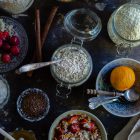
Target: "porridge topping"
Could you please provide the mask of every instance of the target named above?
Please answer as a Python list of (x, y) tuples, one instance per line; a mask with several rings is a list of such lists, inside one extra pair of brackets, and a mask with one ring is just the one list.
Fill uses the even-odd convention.
[(135, 6), (129, 5), (127, 5), (120, 9), (116, 15), (116, 18), (115, 23), (117, 32), (124, 38), (128, 40), (139, 40), (140, 38), (140, 6), (137, 4), (132, 4)]
[(77, 115), (70, 115), (65, 118), (61, 120), (56, 128), (55, 133), (54, 140), (101, 140), (101, 134), (99, 129), (94, 121), (88, 116), (84, 114), (79, 114)]
[(31, 93), (27, 95), (26, 95), (23, 100), (22, 103), (22, 108), (25, 114), (31, 117), (37, 117), (43, 114), (45, 111), (47, 104), (45, 97), (41, 94), (35, 93)]
[(63, 60), (59, 63), (55, 65), (53, 65), (53, 68), (54, 72), (58, 78), (65, 82), (69, 82), (71, 83), (78, 82), (84, 78), (84, 77), (88, 75), (90, 66), (89, 60), (87, 54), (82, 50), (75, 47), (65, 47), (67, 48), (63, 48), (56, 53), (55, 57), (58, 59), (62, 59)]

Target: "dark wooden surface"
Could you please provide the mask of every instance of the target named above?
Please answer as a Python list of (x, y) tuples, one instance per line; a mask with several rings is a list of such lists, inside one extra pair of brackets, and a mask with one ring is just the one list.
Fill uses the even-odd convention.
[[(102, 106), (95, 110), (90, 110), (88, 107), (88, 103), (87, 101), (89, 97), (85, 95), (85, 88), (94, 88), (96, 79), (98, 73), (104, 65), (113, 60), (117, 58), (116, 55), (116, 49), (113, 43), (110, 39), (107, 32), (107, 23), (112, 12), (120, 5), (127, 1), (121, 0), (100, 0), (96, 1), (92, 0), (88, 2), (88, 0), (78, 0), (74, 3), (65, 4), (53, 2), (52, 0), (42, 0), (40, 7), (41, 13), (41, 25), (42, 31), (47, 17), (47, 16), (53, 4), (59, 5), (59, 10), (56, 16), (47, 38), (43, 49), (44, 61), (49, 61), (54, 51), (59, 47), (64, 44), (70, 43), (72, 37), (65, 30), (62, 23), (63, 22), (60, 18), (59, 13), (64, 14), (70, 10), (83, 7), (88, 8), (96, 12), (100, 17), (102, 21), (103, 27), (101, 32), (98, 37), (94, 40), (89, 42), (84, 43), (84, 47), (88, 50), (92, 57), (93, 61), (93, 71), (91, 76), (87, 82), (80, 86), (72, 89), (71, 95), (67, 105), (61, 105), (57, 102), (55, 98), (56, 89), (56, 82), (51, 75), (49, 67), (44, 68), (35, 72), (32, 78), (28, 78), (25, 73), (19, 76), (14, 74), (14, 71), (2, 74), (8, 81), (11, 91), (11, 96), (9, 101), (7, 105), (4, 109), (0, 111), (0, 125), (4, 127), (8, 131), (12, 131), (18, 128), (30, 129), (34, 131), (37, 137), (37, 140), (48, 140), (48, 135), (49, 129), (52, 123), (58, 116), (66, 111), (74, 109), (80, 109), (88, 111), (95, 115), (101, 120), (105, 127), (107, 131), (109, 140), (113, 140), (114, 136), (123, 128), (130, 118), (122, 118), (109, 114)], [(24, 90), (32, 87), (40, 88), (48, 93), (50, 100), (51, 107), (49, 113), (46, 118), (39, 122), (35, 123), (30, 123), (22, 119), (19, 115), (16, 110), (16, 101), (20, 93)], [(30, 63), (31, 59), (33, 55), (33, 49), (35, 48), (34, 27), (33, 23), (34, 21), (34, 11), (35, 3), (26, 13), (30, 15), (26, 18), (20, 17), (22, 18), (17, 19), (24, 27), (28, 35), (29, 41), (29, 51), (27, 56), (22, 64)], [(138, 60), (140, 60), (139, 52), (140, 48), (137, 46), (129, 57)], [(103, 11), (98, 10), (94, 5), (98, 2), (103, 2), (107, 5)], [(8, 16), (8, 14), (1, 12), (2, 15)], [(0, 140), (4, 138), (0, 136)]]

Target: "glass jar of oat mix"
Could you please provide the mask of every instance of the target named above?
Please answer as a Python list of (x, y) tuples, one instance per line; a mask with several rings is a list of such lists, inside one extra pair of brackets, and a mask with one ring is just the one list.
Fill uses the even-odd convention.
[(52, 61), (55, 60), (62, 60), (58, 63), (53, 65), (51, 65), (51, 71), (52, 75), (54, 78), (58, 83), (56, 88), (57, 92), (57, 96), (59, 96), (63, 98), (68, 98), (68, 96), (71, 92), (71, 88), (76, 86), (80, 86), (82, 84), (87, 81), (91, 74), (93, 68), (92, 59), (90, 55), (86, 49), (83, 46), (84, 41), (91, 40), (95, 39), (100, 32), (102, 27), (101, 21), (99, 17), (95, 13), (88, 9), (77, 9), (71, 11), (67, 14), (66, 15), (64, 21), (64, 26), (67, 31), (73, 36), (73, 38), (70, 44), (65, 44), (57, 49), (54, 53), (52, 57)]

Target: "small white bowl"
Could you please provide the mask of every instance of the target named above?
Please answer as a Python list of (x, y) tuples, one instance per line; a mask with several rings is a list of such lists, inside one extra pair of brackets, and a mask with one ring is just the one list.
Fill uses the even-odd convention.
[(54, 138), (54, 136), (55, 130), (60, 121), (64, 118), (71, 114), (85, 114), (91, 117), (98, 127), (100, 129), (102, 140), (107, 140), (107, 134), (105, 129), (101, 121), (94, 115), (86, 111), (80, 110), (70, 110), (72, 111), (68, 111), (64, 113), (57, 118), (56, 119), (53, 123), (50, 128), (48, 139), (49, 140), (53, 140)]

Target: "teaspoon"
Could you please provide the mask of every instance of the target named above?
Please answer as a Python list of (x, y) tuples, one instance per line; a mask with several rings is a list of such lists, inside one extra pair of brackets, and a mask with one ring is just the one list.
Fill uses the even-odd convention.
[[(127, 90), (123, 93), (117, 93), (117, 95), (113, 97), (112, 96), (106, 96), (108, 97), (102, 96), (94, 97), (89, 99), (90, 104), (89, 102), (89, 108), (94, 109), (102, 105), (113, 102), (118, 100), (119, 97), (124, 97), (127, 101), (132, 102), (134, 102), (138, 100), (140, 95), (134, 90), (134, 88)], [(110, 93), (112, 92), (110, 92), (108, 93), (111, 95)], [(113, 93), (114, 96), (114, 92), (111, 93)]]
[(17, 73), (15, 74), (20, 74), (26, 72), (32, 71), (43, 67), (57, 63), (58, 63), (63, 60), (60, 60), (62, 59), (59, 60), (47, 62), (35, 63), (25, 65), (21, 67), (15, 71)]

